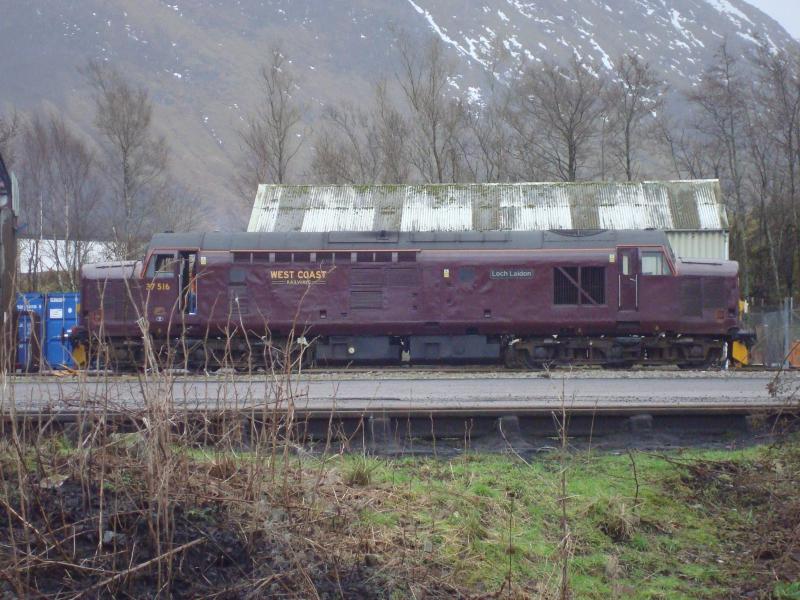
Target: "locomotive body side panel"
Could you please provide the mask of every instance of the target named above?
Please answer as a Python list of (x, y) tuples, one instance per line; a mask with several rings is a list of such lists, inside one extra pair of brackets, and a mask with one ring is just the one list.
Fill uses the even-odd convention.
[[(635, 349), (614, 356), (622, 362), (639, 355), (666, 361), (696, 359), (719, 347), (738, 326), (738, 283), (736, 262), (676, 261), (662, 232), (539, 233), (474, 232), (467, 234), (176, 234), (155, 237), (143, 264), (89, 266), (84, 275), (83, 321), (92, 334), (136, 344), (142, 333), (135, 319), (144, 315), (154, 338), (167, 347), (186, 337), (193, 348), (229, 337), (265, 344), (270, 340), (302, 337), (330, 345), (323, 353), (333, 353), (333, 338), (357, 338), (378, 357), (394, 356), (396, 348), (427, 353), (428, 348), (486, 358), (519, 341), (518, 349), (547, 358), (563, 355), (549, 349), (550, 344), (575, 345), (568, 354), (578, 360), (610, 356), (621, 342)], [(672, 346), (691, 347), (692, 355)]]

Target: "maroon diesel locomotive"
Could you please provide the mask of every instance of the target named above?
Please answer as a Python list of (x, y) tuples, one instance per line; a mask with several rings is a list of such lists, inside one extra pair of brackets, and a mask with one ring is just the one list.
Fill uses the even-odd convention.
[(477, 232), (185, 233), (155, 235), (142, 262), (92, 264), (83, 268), (81, 326), (75, 330), (76, 339), (91, 346), (102, 339), (110, 350), (110, 360), (118, 367), (142, 366), (144, 331), (153, 341), (155, 350), (193, 369), (227, 363), (239, 367), (275, 358), (287, 349), (318, 363), (359, 363), (504, 362), (507, 366), (534, 367), (550, 364), (629, 366), (635, 364), (674, 364), (699, 368), (721, 361), (739, 328), (737, 262), (676, 259), (663, 231), (597, 231)]

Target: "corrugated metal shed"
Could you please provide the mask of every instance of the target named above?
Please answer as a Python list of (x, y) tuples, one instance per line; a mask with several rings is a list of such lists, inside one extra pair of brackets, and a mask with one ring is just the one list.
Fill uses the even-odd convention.
[(559, 229), (662, 229), (668, 232), (674, 249), (679, 256), (699, 258), (728, 258), (728, 224), (718, 180), (693, 180), (689, 181), (605, 183), (542, 183), (338, 186), (298, 186), (264, 185), (259, 186), (247, 231), (296, 231), (313, 232), (374, 230), (427, 231), (511, 230), (516, 231)]

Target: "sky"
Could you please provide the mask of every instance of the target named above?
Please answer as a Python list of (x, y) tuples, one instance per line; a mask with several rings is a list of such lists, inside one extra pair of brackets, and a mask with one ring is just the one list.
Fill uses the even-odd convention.
[(800, 0), (748, 0), (749, 3), (757, 7), (780, 23), (791, 35), (800, 40)]

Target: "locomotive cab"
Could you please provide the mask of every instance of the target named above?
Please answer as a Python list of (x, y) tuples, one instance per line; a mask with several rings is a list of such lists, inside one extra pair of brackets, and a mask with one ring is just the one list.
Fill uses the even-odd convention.
[[(669, 245), (666, 246), (618, 246), (616, 259), (618, 264), (618, 308), (621, 313), (627, 313), (640, 310), (640, 295), (657, 289), (668, 283), (662, 279), (675, 275), (674, 256)], [(623, 314), (619, 317), (622, 321), (627, 317)]]
[(176, 250), (156, 248), (149, 253), (142, 274), (146, 296), (147, 316), (151, 323), (158, 324), (180, 321), (197, 316), (198, 298), (198, 250)]

